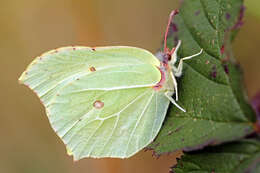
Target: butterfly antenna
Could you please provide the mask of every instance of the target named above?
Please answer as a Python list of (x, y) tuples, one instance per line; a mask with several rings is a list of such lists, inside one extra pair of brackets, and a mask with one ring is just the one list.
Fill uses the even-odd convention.
[(173, 10), (170, 14), (167, 27), (166, 30), (164, 38), (164, 52), (169, 52), (168, 48), (167, 47), (167, 38), (171, 22), (172, 22), (174, 16), (178, 14), (179, 12), (179, 10)]

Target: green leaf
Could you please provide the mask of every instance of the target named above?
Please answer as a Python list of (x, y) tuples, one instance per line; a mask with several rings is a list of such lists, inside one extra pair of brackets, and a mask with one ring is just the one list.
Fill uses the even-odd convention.
[(185, 154), (178, 161), (177, 165), (172, 168), (172, 172), (177, 173), (195, 172), (198, 173), (242, 173), (246, 172), (255, 173), (260, 173), (260, 143), (259, 139), (251, 139), (238, 141), (215, 147), (209, 147), (202, 151), (198, 152), (193, 152)]
[(172, 152), (179, 149), (187, 151), (201, 148), (207, 145), (211, 145), (233, 140), (240, 138), (253, 132), (253, 125), (255, 121), (255, 115), (247, 100), (242, 83), (241, 71), (238, 65), (235, 65), (231, 48), (231, 43), (240, 25), (243, 9), (243, 5), (242, 0), (216, 0), (212, 1), (204, 0), (187, 0), (182, 3), (180, 12), (173, 21), (171, 32), (168, 39), (168, 47), (172, 47), (177, 44), (177, 40), (182, 40), (182, 46), (178, 57), (183, 57), (191, 55), (195, 53), (202, 48), (204, 50), (202, 55), (186, 62), (184, 66), (183, 75), (178, 81), (179, 92), (180, 98), (178, 103), (188, 111), (186, 113), (179, 111), (176, 107), (171, 106), (163, 126), (155, 141), (147, 147), (154, 150), (157, 155), (168, 152)]

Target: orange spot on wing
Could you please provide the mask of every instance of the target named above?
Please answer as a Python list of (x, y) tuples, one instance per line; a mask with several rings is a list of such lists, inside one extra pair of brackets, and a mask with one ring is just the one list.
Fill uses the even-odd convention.
[(104, 107), (104, 103), (101, 101), (98, 100), (94, 102), (93, 105), (96, 109), (102, 109), (100, 108)]
[(93, 72), (96, 71), (95, 66), (94, 68), (93, 66), (88, 69)]

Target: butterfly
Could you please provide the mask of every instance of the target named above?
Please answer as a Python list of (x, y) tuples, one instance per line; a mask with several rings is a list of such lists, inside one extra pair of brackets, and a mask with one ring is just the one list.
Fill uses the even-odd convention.
[(198, 53), (194, 55), (180, 59), (178, 66), (174, 66), (177, 60), (177, 52), (181, 44), (180, 40), (176, 47), (171, 50), (166, 46), (167, 36), (171, 21), (178, 11), (174, 10), (170, 15), (164, 39), (164, 51), (159, 53), (157, 57), (148, 51), (140, 48), (124, 46), (96, 47), (97, 48), (74, 46), (76, 47), (66, 47), (50, 51), (39, 56), (28, 66), (19, 79), (20, 83), (24, 84), (34, 91), (38, 96), (45, 107), (47, 116), (52, 127), (65, 144), (69, 155), (73, 155), (75, 161), (86, 157), (99, 158), (107, 157), (120, 158), (128, 158), (144, 148), (155, 139), (161, 127), (166, 115), (170, 102), (181, 110), (185, 112), (183, 108), (177, 104), (178, 98), (178, 90), (176, 78), (182, 76), (183, 61), (190, 59), (201, 54), (202, 50)]

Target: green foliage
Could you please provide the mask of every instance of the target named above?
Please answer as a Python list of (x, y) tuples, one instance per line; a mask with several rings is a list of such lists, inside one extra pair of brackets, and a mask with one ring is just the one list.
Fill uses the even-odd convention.
[(255, 173), (260, 173), (260, 138), (256, 139), (244, 140), (233, 142), (228, 144), (222, 145), (215, 147), (206, 147), (203, 151), (195, 152), (184, 154), (178, 162), (177, 165), (172, 168), (172, 172), (177, 173), (184, 173), (188, 172), (190, 173), (194, 172), (199, 173), (242, 173), (246, 172)]
[(178, 57), (184, 57), (195, 53), (203, 47), (204, 50), (202, 55), (186, 62), (182, 77), (178, 79), (180, 97), (179, 102), (187, 111), (186, 113), (180, 111), (173, 106), (171, 106), (163, 126), (159, 134), (156, 139), (148, 148), (154, 149), (157, 155), (167, 152), (171, 152), (180, 149), (187, 151), (201, 148), (205, 146), (233, 140), (240, 138), (248, 134), (252, 133), (255, 120), (255, 115), (248, 103), (241, 81), (241, 72), (238, 66), (234, 62), (231, 47), (231, 41), (234, 37), (239, 27), (243, 11), (243, 7), (242, 0), (232, 0), (228, 1), (224, 0), (213, 1), (203, 0), (187, 0), (182, 3), (179, 15), (177, 15), (173, 22), (173, 28), (168, 40), (168, 46), (173, 47), (177, 40), (182, 40), (182, 46)]

